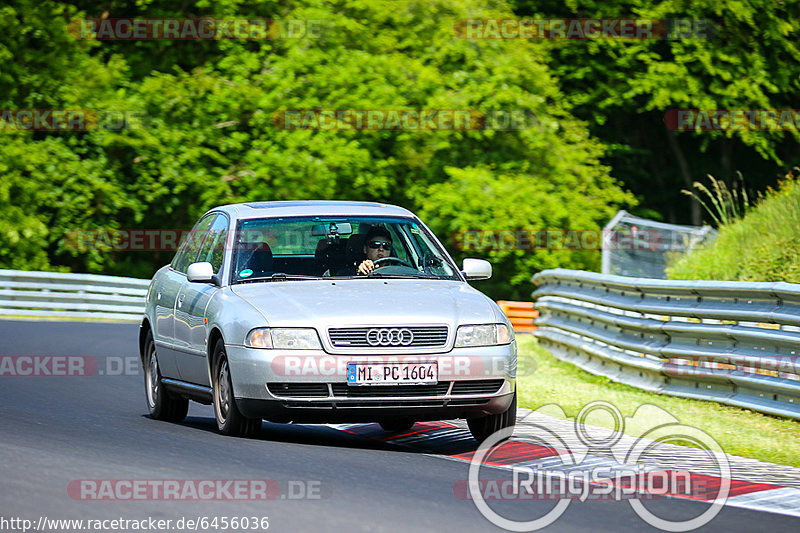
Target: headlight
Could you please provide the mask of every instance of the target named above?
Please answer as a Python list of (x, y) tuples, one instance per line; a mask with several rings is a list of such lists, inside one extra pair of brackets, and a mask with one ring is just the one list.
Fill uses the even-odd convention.
[(487, 324), (485, 325), (470, 325), (460, 326), (457, 331), (455, 347), (487, 346), (507, 344), (513, 340), (513, 335), (509, 328), (504, 324)]
[(309, 328), (261, 328), (253, 330), (249, 333), (245, 345), (256, 348), (295, 349), (321, 349), (321, 345), (316, 330)]

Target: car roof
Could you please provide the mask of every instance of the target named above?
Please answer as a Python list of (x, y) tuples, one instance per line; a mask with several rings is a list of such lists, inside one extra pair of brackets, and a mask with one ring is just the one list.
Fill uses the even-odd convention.
[(326, 200), (298, 200), (296, 201), (282, 201), (250, 202), (220, 206), (208, 211), (222, 211), (228, 213), (232, 218), (241, 219), (289, 216), (400, 216), (404, 217), (415, 216), (409, 210), (395, 205), (371, 202)]

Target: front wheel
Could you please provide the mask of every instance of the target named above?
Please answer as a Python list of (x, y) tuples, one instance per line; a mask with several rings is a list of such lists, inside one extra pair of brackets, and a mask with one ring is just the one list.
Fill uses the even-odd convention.
[(219, 339), (214, 349), (213, 401), (216, 421), (219, 431), (224, 435), (243, 437), (251, 437), (258, 433), (262, 422), (260, 418), (249, 418), (242, 415), (238, 408), (234, 397), (230, 370), (223, 341)]
[(144, 372), (145, 390), (149, 413), (152, 419), (176, 422), (182, 421), (187, 415), (189, 404), (189, 400), (175, 396), (168, 392), (162, 383), (158, 360), (152, 332), (148, 331), (145, 341), (144, 364)]
[(468, 427), (474, 438), (480, 442), (482, 442), (497, 431), (514, 426), (516, 422), (517, 402), (517, 395), (515, 391), (511, 404), (507, 410), (501, 413), (467, 420)]

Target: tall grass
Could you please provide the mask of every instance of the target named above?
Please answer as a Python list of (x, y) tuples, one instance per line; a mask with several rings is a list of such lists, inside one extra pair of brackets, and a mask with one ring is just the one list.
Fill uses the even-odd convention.
[[(742, 174), (737, 172), (739, 180), (734, 182), (730, 190), (723, 180), (718, 180), (709, 174), (708, 177), (711, 183), (711, 189), (700, 182), (694, 182), (693, 186), (698, 192), (687, 190), (680, 191), (696, 199), (713, 218), (717, 227), (727, 224), (743, 217), (751, 207), (750, 200), (746, 191)], [(703, 197), (698, 193), (703, 193)]]
[[(741, 202), (743, 198), (721, 188), (706, 189), (714, 199), (709, 201), (715, 210), (714, 218), (719, 221), (719, 234), (715, 242), (704, 249), (680, 257), (667, 268), (669, 279), (701, 279), (763, 281), (784, 281), (800, 283), (800, 184), (796, 175), (800, 172), (800, 168), (796, 168), (781, 181), (777, 190), (771, 190), (753, 207), (746, 208)], [(733, 211), (733, 204), (737, 205), (738, 211)]]

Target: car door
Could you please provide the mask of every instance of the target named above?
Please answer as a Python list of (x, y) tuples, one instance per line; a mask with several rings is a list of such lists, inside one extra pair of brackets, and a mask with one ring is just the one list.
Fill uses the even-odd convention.
[[(185, 350), (186, 346), (182, 339), (186, 336), (183, 330), (186, 326), (187, 320), (182, 308), (178, 303), (181, 292), (188, 283), (186, 273), (189, 265), (194, 263), (203, 241), (207, 234), (216, 214), (209, 214), (202, 218), (191, 231), (172, 265), (169, 280), (169, 290), (161, 295), (165, 298), (169, 296), (172, 306), (173, 328), (171, 333), (172, 341), (169, 352), (172, 363), (176, 369), (176, 378), (185, 379), (180, 373), (180, 366), (177, 362)], [(165, 300), (166, 305), (169, 300)]]
[(180, 378), (177, 363), (176, 341), (175, 334), (175, 306), (181, 288), (186, 282), (185, 270), (194, 260), (198, 252), (198, 235), (204, 236), (203, 227), (207, 228), (211, 221), (204, 222), (207, 217), (197, 223), (180, 247), (168, 268), (163, 270), (159, 275), (154, 286), (152, 294), (154, 299), (154, 340), (157, 349), (160, 371), (163, 377)]
[(154, 286), (153, 293), (155, 318), (153, 330), (154, 334), (154, 341), (157, 351), (160, 371), (163, 377), (179, 378), (175, 355), (174, 320), (174, 306), (182, 281), (182, 276), (170, 267), (162, 272)]
[[(209, 301), (220, 288), (210, 283), (192, 283), (187, 281), (181, 286), (176, 303), (176, 327), (175, 334), (178, 351), (177, 358), (178, 369), (183, 380), (192, 383), (210, 386), (207, 361), (207, 331), (205, 311)], [(222, 264), (228, 232), (229, 220), (225, 214), (216, 214), (204, 238), (195, 262), (211, 262), (215, 274), (219, 274)]]

